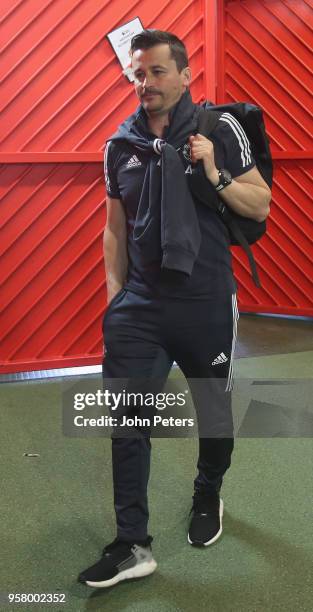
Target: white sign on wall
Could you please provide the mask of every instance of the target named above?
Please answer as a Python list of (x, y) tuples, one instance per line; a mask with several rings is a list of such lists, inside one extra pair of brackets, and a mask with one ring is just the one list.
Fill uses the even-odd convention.
[(128, 77), (129, 81), (134, 81), (133, 74), (130, 65), (130, 58), (129, 53), (131, 40), (133, 36), (143, 31), (144, 29), (139, 17), (137, 17), (107, 34), (107, 37), (114, 50), (117, 57), (123, 69), (123, 73)]

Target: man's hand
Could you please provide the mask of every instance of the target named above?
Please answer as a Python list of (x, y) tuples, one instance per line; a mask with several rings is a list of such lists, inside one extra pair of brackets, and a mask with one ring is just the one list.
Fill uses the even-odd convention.
[(202, 160), (204, 165), (205, 173), (208, 179), (215, 187), (219, 182), (219, 178), (218, 171), (215, 164), (214, 151), (213, 145), (212, 141), (208, 139), (204, 136), (200, 134), (196, 134), (189, 137), (189, 141), (191, 152), (191, 157), (192, 163), (196, 163), (198, 160)]
[(107, 285), (107, 306), (108, 306), (118, 292), (122, 289), (123, 285), (111, 282), (110, 285), (108, 282)]

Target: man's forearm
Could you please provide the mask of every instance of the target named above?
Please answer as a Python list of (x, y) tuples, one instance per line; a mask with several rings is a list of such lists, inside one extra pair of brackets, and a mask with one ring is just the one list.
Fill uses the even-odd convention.
[(104, 259), (106, 274), (107, 291), (108, 301), (109, 303), (113, 299), (114, 295), (122, 288), (126, 280), (128, 267), (128, 258), (126, 241), (124, 235), (120, 236), (107, 228), (104, 232), (103, 244), (104, 248)]
[(233, 180), (231, 184), (223, 189), (219, 194), (219, 197), (235, 212), (240, 215), (254, 219), (257, 221), (263, 221), (267, 217), (269, 210), (269, 204), (271, 197), (270, 193), (265, 188), (247, 183), (239, 183)]
[[(238, 182), (234, 178), (230, 185), (221, 190), (218, 194), (222, 201), (238, 214), (247, 217), (254, 219), (258, 221), (263, 221), (268, 216), (269, 210), (269, 205), (271, 198), (271, 194), (270, 190), (264, 187), (246, 182)], [(216, 185), (218, 182), (218, 174), (215, 181)]]
[[(240, 215), (260, 221), (265, 220), (269, 213), (269, 206), (271, 198), (271, 191), (255, 166), (253, 168), (241, 175), (235, 177), (231, 183), (218, 192), (220, 198), (232, 209)], [(190, 136), (189, 141), (191, 152), (191, 159), (193, 164), (202, 159), (205, 173), (209, 181), (216, 187), (219, 182), (219, 175), (215, 162), (213, 142), (200, 134)]]

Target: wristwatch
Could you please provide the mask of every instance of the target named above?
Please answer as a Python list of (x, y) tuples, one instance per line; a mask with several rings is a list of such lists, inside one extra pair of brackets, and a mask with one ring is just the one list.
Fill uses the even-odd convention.
[(218, 184), (215, 187), (216, 191), (220, 191), (230, 184), (231, 184), (232, 180), (232, 177), (230, 173), (227, 169), (220, 169), (219, 171), (218, 169), (219, 180)]

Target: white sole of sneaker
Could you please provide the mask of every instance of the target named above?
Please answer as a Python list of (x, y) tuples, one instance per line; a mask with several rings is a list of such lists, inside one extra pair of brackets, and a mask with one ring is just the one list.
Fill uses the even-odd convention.
[(97, 587), (97, 588), (114, 586), (117, 583), (127, 579), (142, 577), (149, 575), (153, 573), (157, 567), (157, 562), (153, 559), (142, 563), (119, 573), (111, 579), (105, 581), (97, 582), (90, 581), (86, 581), (86, 584), (91, 587)]
[(193, 544), (195, 544), (207, 546), (214, 543), (220, 536), (222, 533), (222, 520), (224, 507), (222, 498), (220, 500), (219, 516), (220, 520), (220, 528), (219, 530), (213, 538), (206, 542), (193, 542), (189, 537), (189, 533), (188, 536), (188, 543), (192, 545)]

